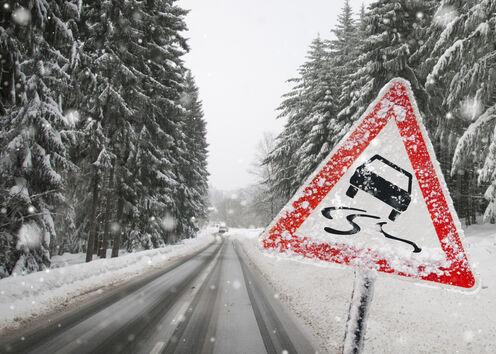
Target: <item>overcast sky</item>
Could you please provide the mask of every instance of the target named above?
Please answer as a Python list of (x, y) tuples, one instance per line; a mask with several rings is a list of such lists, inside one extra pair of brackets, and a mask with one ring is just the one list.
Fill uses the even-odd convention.
[[(186, 64), (192, 71), (200, 90), (208, 130), (210, 183), (217, 189), (229, 190), (247, 186), (256, 180), (248, 171), (254, 159), (256, 146), (265, 131), (279, 133), (285, 121), (278, 119), (276, 109), (281, 101), (281, 96), (292, 87), (285, 82), (290, 78), (295, 77), (299, 66), (303, 63), (310, 43), (319, 33), (322, 38), (331, 38), (330, 30), (334, 26), (345, 1), (337, 0), (252, 0), (248, 1), (222, 0), (178, 0), (179, 6), (191, 10), (186, 19), (189, 30), (186, 34), (191, 50), (185, 57)], [(362, 0), (350, 0), (354, 11), (358, 13)]]

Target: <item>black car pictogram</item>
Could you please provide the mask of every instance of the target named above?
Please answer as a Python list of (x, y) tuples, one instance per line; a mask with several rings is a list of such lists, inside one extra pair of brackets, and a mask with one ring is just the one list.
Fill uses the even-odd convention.
[[(399, 214), (407, 209), (411, 201), (412, 175), (408, 172), (381, 156), (377, 154), (366, 162), (358, 167), (350, 179), (350, 186), (345, 194), (352, 199), (360, 189), (372, 195), (392, 207), (393, 209), (389, 215), (389, 219), (394, 221)], [(372, 163), (376, 160), (387, 165), (397, 171), (404, 175), (408, 178), (408, 188), (406, 190), (392, 183), (376, 173), (377, 169), (372, 167)]]

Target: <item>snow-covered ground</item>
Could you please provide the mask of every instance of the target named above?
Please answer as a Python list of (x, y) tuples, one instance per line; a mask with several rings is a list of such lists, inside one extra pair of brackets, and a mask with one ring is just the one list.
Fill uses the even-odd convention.
[[(381, 273), (378, 274), (368, 323), (364, 349), (365, 353), (496, 353), (496, 225), (474, 225), (465, 230), (467, 251), (478, 275), (480, 286), (478, 291), (470, 293), (459, 292), (433, 285), (418, 284), (402, 278)], [(239, 240), (250, 258), (274, 288), (277, 295), (292, 308), (299, 317), (313, 329), (314, 333), (321, 341), (321, 349), (326, 352), (335, 353), (341, 350), (354, 278), (354, 270), (350, 267), (335, 265), (317, 265), (261, 253), (257, 246), (257, 238), (262, 230), (239, 230), (231, 229), (230, 236)]]
[[(76, 264), (85, 263), (86, 254), (82, 252), (73, 254), (66, 252), (62, 255), (59, 255), (51, 257), (51, 261), (50, 268), (54, 269), (55, 268), (65, 267)], [(119, 257), (129, 254), (124, 250), (119, 250)], [(107, 253), (107, 258), (111, 258), (111, 254), (112, 250), (108, 248)], [(92, 260), (97, 260), (100, 258), (96, 255), (94, 255)]]
[(82, 263), (81, 255), (63, 256), (55, 261), (56, 266), (63, 266), (22, 276), (14, 276), (0, 280), (0, 331), (7, 328), (14, 328), (23, 324), (26, 320), (55, 310), (61, 306), (77, 302), (81, 297), (94, 292), (100, 292), (106, 287), (127, 281), (146, 272), (163, 267), (182, 257), (192, 254), (214, 241), (213, 229), (207, 229), (201, 231), (197, 238), (185, 240), (179, 244), (157, 249), (126, 254), (117, 258), (98, 259), (88, 263)]

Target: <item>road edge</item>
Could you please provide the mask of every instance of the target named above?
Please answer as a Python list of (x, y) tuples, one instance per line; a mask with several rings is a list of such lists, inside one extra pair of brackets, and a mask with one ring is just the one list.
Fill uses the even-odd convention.
[(173, 269), (202, 252), (216, 242), (215, 234), (212, 234), (212, 240), (192, 253), (186, 253), (182, 255), (175, 256), (165, 261), (163, 265), (158, 268), (154, 267), (147, 269), (143, 272), (133, 274), (130, 278), (123, 278), (111, 284), (103, 286), (98, 286), (88, 291), (77, 294), (56, 305), (42, 309), (40, 312), (29, 317), (10, 322), (0, 328), (0, 343), (9, 342), (16, 339), (33, 335), (44, 328), (53, 323), (62, 322), (76, 312), (89, 308), (98, 304), (103, 304), (110, 299), (117, 293), (127, 289), (138, 288), (140, 284), (144, 284)]
[[(324, 344), (318, 335), (315, 334), (311, 326), (305, 322), (305, 319), (299, 316), (293, 310), (290, 304), (284, 296), (278, 296), (278, 303), (284, 311), (284, 315), (286, 315), (295, 326), (310, 343), (314, 349), (318, 349), (320, 351), (325, 349)], [(249, 252), (246, 251), (244, 244), (237, 239), (235, 239), (237, 245), (242, 253), (241, 257), (245, 258), (250, 264), (254, 272), (263, 280), (266, 288), (272, 290), (273, 294), (280, 294), (279, 290), (275, 288), (273, 283), (261, 269), (255, 261), (250, 257)]]

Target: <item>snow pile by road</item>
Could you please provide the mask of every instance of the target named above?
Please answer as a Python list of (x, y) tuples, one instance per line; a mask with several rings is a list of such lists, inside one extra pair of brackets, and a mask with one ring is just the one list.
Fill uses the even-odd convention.
[(33, 273), (27, 275), (5, 278), (0, 280), (0, 329), (19, 326), (25, 320), (54, 310), (59, 306), (70, 302), (79, 296), (96, 291), (104, 287), (128, 280), (149, 271), (163, 267), (177, 259), (195, 253), (215, 240), (211, 229), (204, 229), (199, 234), (197, 238), (184, 240), (182, 243), (162, 248), (127, 254), (116, 258), (94, 260), (89, 263), (84, 263)]
[[(76, 264), (85, 263), (86, 254), (83, 252), (73, 254), (66, 252), (62, 255), (51, 256), (50, 268), (54, 269), (55, 268), (65, 267)], [(129, 254), (126, 250), (121, 249), (119, 252), (119, 257)], [(111, 258), (112, 249), (107, 249), (107, 258)], [(93, 260), (97, 260), (99, 256), (94, 254)], [(143, 251), (142, 249), (138, 251)]]
[[(425, 283), (419, 284), (405, 278), (378, 273), (373, 300), (367, 325), (367, 332), (364, 345), (364, 353), (496, 353), (496, 347), (496, 229), (496, 225), (475, 225), (465, 230), (467, 250), (480, 282), (480, 290), (475, 292), (463, 292)], [(354, 271), (352, 267), (329, 264), (318, 264), (302, 261), (297, 261), (279, 256), (262, 253), (257, 247), (257, 238), (260, 231), (232, 230), (232, 237), (239, 239), (245, 251), (274, 289), (275, 295), (288, 304), (301, 319), (312, 328), (316, 336), (321, 339), (321, 350), (332, 353), (341, 352), (354, 278)]]

